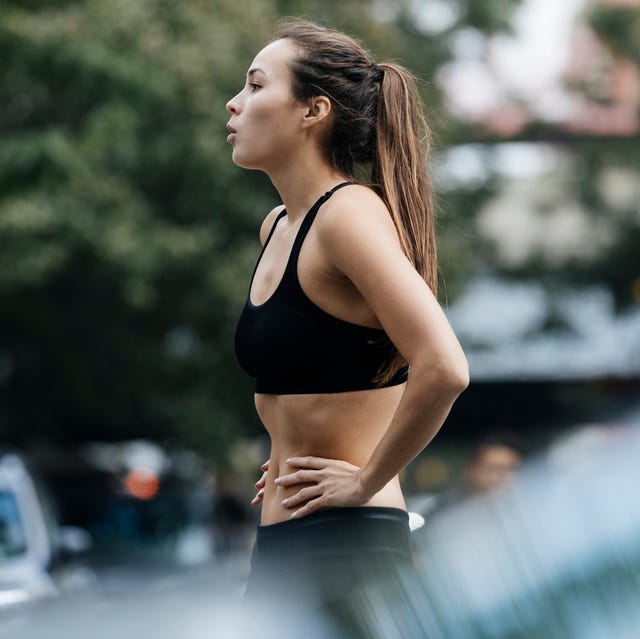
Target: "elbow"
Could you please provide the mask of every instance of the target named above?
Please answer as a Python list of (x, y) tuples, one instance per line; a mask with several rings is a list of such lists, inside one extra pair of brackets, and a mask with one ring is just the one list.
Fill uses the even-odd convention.
[(453, 401), (469, 386), (470, 380), (469, 370), (466, 358), (463, 356), (454, 360), (442, 360), (436, 364), (432, 363), (422, 369), (422, 374), (412, 368), (412, 374), (417, 373), (416, 377), (421, 378), (424, 385), (429, 387), (432, 392), (434, 391), (442, 397), (447, 396)]
[(456, 396), (462, 393), (469, 385), (470, 381), (470, 377), (468, 365), (465, 358), (463, 363), (449, 372), (449, 385)]
[(440, 391), (449, 394), (455, 398), (463, 392), (468, 386), (470, 382), (469, 370), (466, 360), (463, 357), (461, 362), (452, 363), (439, 367), (438, 374), (439, 379), (438, 386)]
[(456, 344), (457, 348), (449, 352), (441, 360), (441, 368), (445, 386), (451, 390), (452, 394), (456, 397), (462, 393), (469, 385), (470, 381), (470, 374), (467, 360), (460, 346)]

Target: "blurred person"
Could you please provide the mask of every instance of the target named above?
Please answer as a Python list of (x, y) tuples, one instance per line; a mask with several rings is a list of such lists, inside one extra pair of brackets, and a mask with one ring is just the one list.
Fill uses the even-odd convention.
[(523, 455), (523, 444), (515, 435), (505, 431), (490, 434), (477, 443), (467, 462), (465, 470), (465, 496), (470, 496), (503, 490), (511, 483), (514, 473), (521, 464)]
[(273, 40), (257, 54), (246, 75), (245, 87), (227, 103), (233, 162), (242, 168), (263, 170), (269, 177), (284, 203), (267, 214), (260, 230), (262, 249), (250, 283), (248, 298), (236, 328), (235, 345), (240, 365), (256, 380), (254, 405), (271, 439), (270, 456), (252, 503), (263, 505), (246, 592), (247, 599), (269, 595), (299, 602), (306, 594), (323, 603), (339, 598), (365, 584), (412, 565), (408, 515), (397, 474), (435, 437), (457, 397), (469, 383), (465, 356), (436, 299), (437, 270), (431, 186), (427, 170), (426, 126), (413, 75), (395, 63), (376, 63), (359, 42), (340, 32), (309, 22), (287, 20), (278, 25)]
[(505, 490), (512, 482), (515, 472), (521, 465), (525, 452), (525, 441), (516, 434), (507, 430), (498, 430), (485, 434), (475, 442), (467, 454), (458, 485), (429, 501), (420, 513), (429, 521), (446, 510), (468, 499), (491, 493), (495, 493)]

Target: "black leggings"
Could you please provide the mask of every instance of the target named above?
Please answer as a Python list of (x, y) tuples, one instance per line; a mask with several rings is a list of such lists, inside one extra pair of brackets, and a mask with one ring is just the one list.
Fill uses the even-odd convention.
[(244, 598), (262, 600), (272, 597), (280, 602), (288, 600), (322, 606), (346, 599), (363, 587), (390, 579), (400, 571), (410, 570), (412, 565), (411, 543), (407, 512), (401, 509), (384, 507), (352, 507), (348, 508), (333, 508), (315, 512), (305, 517), (259, 527), (251, 561), (251, 569)]

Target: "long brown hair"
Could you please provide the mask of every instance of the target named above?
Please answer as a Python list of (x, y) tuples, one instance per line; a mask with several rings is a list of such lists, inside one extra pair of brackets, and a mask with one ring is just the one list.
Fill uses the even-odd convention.
[[(396, 227), (404, 253), (435, 294), (437, 290), (437, 271), (433, 193), (428, 171), (429, 132), (418, 93), (416, 79), (406, 68), (394, 63), (375, 63), (359, 41), (338, 31), (307, 21), (286, 19), (276, 26), (273, 40), (285, 38), (291, 40), (299, 51), (291, 64), (294, 97), (302, 103), (320, 94), (328, 97), (332, 103), (333, 123), (328, 142), (328, 152), (333, 167), (354, 182), (364, 169), (370, 170), (368, 185), (376, 191), (386, 204)], [(377, 380), (381, 384), (390, 380), (406, 363), (397, 351), (394, 358), (381, 370)]]

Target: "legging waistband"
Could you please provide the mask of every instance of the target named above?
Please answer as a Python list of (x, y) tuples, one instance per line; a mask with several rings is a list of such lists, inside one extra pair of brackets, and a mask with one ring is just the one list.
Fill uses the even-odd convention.
[(276, 558), (279, 554), (291, 557), (298, 553), (317, 553), (342, 551), (355, 552), (362, 550), (369, 552), (376, 548), (395, 549), (403, 553), (408, 548), (409, 530), (409, 515), (404, 509), (390, 507), (364, 506), (325, 509), (300, 518), (257, 527), (256, 548), (258, 553)]
[(300, 518), (287, 520), (271, 524), (258, 525), (257, 529), (259, 534), (263, 535), (280, 534), (293, 529), (299, 530), (310, 527), (311, 528), (334, 521), (357, 520), (380, 520), (409, 522), (408, 511), (394, 507), (372, 506), (360, 506), (358, 507), (339, 507), (320, 510)]

